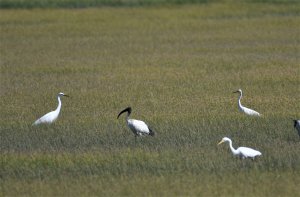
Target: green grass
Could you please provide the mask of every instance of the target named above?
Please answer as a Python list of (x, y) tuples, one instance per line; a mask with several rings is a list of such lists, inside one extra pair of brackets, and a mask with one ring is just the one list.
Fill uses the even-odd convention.
[[(1, 10), (0, 17), (1, 80), (0, 103), (1, 114), (0, 125), (0, 176), (2, 196), (181, 196), (299, 196), (300, 159), (299, 138), (291, 120), (300, 117), (299, 108), (300, 91), (299, 39), (300, 7), (293, 4), (224, 3), (162, 7), (112, 8), (69, 10), (65, 9)], [(156, 132), (156, 136), (136, 139), (125, 125), (124, 116), (117, 120), (118, 113), (127, 106), (133, 107), (132, 117), (146, 121)], [(247, 146), (260, 150), (263, 155), (255, 161), (234, 159), (226, 144), (216, 146), (223, 136), (232, 137), (234, 147)], [(57, 122), (49, 126), (31, 127), (34, 120), (57, 106), (56, 95), (60, 91), (69, 94), (71, 98), (64, 98), (62, 112)], [(262, 118), (247, 117), (237, 111), (237, 95), (231, 93), (241, 87), (244, 92), (243, 104), (264, 114)]]

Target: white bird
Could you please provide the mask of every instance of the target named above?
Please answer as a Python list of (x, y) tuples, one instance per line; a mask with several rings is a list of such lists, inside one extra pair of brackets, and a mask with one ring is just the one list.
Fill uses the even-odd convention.
[(46, 124), (50, 124), (54, 122), (58, 117), (61, 109), (62, 104), (61, 101), (61, 97), (64, 96), (68, 97), (70, 96), (63, 94), (65, 93), (60, 92), (57, 96), (58, 101), (58, 105), (56, 109), (56, 110), (50, 112), (46, 114), (34, 122), (33, 125)]
[(298, 133), (300, 137), (300, 120), (294, 120), (294, 126), (298, 132)]
[(132, 131), (134, 133), (135, 137), (145, 135), (149, 135), (154, 136), (155, 133), (146, 125), (146, 123), (140, 120), (130, 119), (129, 118), (130, 115), (132, 110), (131, 107), (127, 107), (127, 108), (123, 110), (119, 113), (117, 118), (119, 118), (119, 117), (122, 113), (127, 112), (126, 121), (128, 126)]
[(232, 155), (238, 156), (243, 159), (248, 157), (253, 159), (257, 156), (263, 155), (258, 151), (251, 148), (245, 147), (240, 147), (236, 149), (233, 148), (231, 139), (227, 138), (229, 137), (225, 137), (217, 144), (219, 145), (223, 143), (224, 142), (229, 142), (229, 144), (231, 151), (234, 154)]
[(241, 112), (243, 112), (248, 115), (253, 116), (261, 116), (259, 115), (261, 114), (256, 111), (249, 108), (245, 107), (241, 104), (242, 92), (242, 90), (240, 89), (232, 93), (239, 93), (240, 95), (238, 101), (238, 107)]

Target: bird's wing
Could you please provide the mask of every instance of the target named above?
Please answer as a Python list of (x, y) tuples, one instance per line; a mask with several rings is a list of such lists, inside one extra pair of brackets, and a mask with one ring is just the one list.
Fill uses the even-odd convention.
[(261, 114), (256, 111), (246, 107), (244, 107), (244, 111), (250, 115), (259, 116), (261, 116), (259, 115)]
[(238, 150), (243, 156), (248, 157), (254, 157), (262, 154), (258, 151), (251, 148), (245, 147), (239, 147)]
[(46, 114), (34, 122), (33, 125), (36, 125), (44, 123), (50, 123), (54, 121), (55, 119), (53, 118), (55, 113), (53, 110), (52, 112), (50, 112)]
[(131, 122), (131, 124), (137, 132), (149, 134), (149, 132), (150, 132), (148, 127), (145, 122), (139, 120), (131, 119), (130, 124)]

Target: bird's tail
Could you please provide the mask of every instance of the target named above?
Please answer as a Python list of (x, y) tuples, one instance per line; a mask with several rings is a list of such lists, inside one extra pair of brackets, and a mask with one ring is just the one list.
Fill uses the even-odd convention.
[(149, 130), (150, 131), (149, 134), (150, 136), (154, 136), (155, 134), (155, 133), (150, 127)]
[(36, 120), (32, 125), (32, 126), (36, 126), (36, 125), (40, 124), (41, 120), (40, 122), (40, 119)]

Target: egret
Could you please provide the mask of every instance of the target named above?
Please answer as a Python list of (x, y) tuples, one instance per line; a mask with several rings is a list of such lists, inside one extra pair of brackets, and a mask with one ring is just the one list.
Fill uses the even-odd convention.
[(34, 122), (33, 125), (46, 124), (50, 124), (54, 122), (58, 117), (61, 109), (62, 104), (61, 102), (61, 98), (62, 96), (69, 97), (69, 96), (61, 92), (57, 95), (58, 103), (58, 105), (56, 109), (56, 110), (50, 112), (46, 114)]
[(234, 154), (232, 155), (238, 156), (243, 159), (248, 157), (253, 159), (257, 156), (263, 155), (258, 151), (251, 148), (245, 147), (240, 147), (236, 149), (233, 148), (231, 139), (227, 138), (229, 137), (225, 137), (217, 144), (219, 145), (223, 143), (224, 142), (229, 142), (229, 144), (231, 151)]
[(140, 136), (147, 135), (154, 136), (155, 133), (148, 127), (146, 123), (140, 120), (130, 119), (129, 118), (130, 115), (132, 111), (131, 107), (127, 107), (127, 108), (123, 110), (119, 113), (117, 118), (119, 118), (122, 113), (127, 112), (126, 121), (128, 126), (132, 131), (134, 133), (135, 137)]
[(300, 120), (294, 120), (294, 126), (298, 132), (298, 133), (300, 137)]
[(243, 112), (248, 115), (253, 116), (261, 116), (259, 115), (261, 114), (256, 111), (249, 108), (245, 107), (241, 104), (242, 92), (242, 90), (240, 89), (232, 93), (239, 93), (240, 95), (238, 101), (238, 107), (241, 112)]

